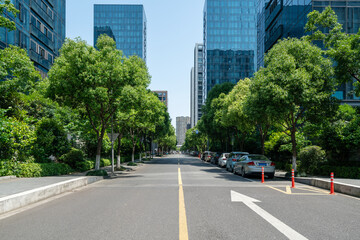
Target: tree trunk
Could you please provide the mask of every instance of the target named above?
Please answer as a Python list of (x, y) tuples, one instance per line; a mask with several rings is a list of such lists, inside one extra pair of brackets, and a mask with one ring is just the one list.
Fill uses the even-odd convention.
[(101, 154), (102, 144), (103, 134), (101, 134), (101, 135), (98, 139), (97, 147), (96, 156), (95, 166), (95, 170), (99, 170), (100, 168), (100, 162)]
[(120, 169), (121, 167), (121, 142), (122, 134), (119, 134), (118, 138), (118, 142), (117, 155), (117, 161), (116, 168)]
[(292, 150), (292, 166), (295, 172), (297, 171), (297, 166), (296, 162), (297, 156), (297, 150), (296, 135), (296, 131), (294, 126), (291, 130), (291, 134)]

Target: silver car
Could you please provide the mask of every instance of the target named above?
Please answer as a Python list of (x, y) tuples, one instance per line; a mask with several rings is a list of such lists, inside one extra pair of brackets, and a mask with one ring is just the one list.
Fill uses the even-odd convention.
[(226, 170), (232, 172), (234, 172), (234, 166), (235, 164), (242, 156), (250, 154), (247, 152), (231, 152), (227, 160), (226, 165)]
[(221, 153), (223, 154), (219, 157), (218, 161), (218, 165), (221, 167), (224, 167), (225, 166), (230, 153)]
[(241, 174), (244, 178), (248, 175), (261, 175), (262, 171), (262, 167), (264, 167), (264, 175), (268, 176), (269, 180), (270, 179), (274, 178), (275, 170), (275, 163), (269, 160), (266, 156), (258, 154), (248, 154), (250, 155), (245, 155), (240, 158), (239, 161), (235, 163), (234, 168), (234, 173), (237, 174)]

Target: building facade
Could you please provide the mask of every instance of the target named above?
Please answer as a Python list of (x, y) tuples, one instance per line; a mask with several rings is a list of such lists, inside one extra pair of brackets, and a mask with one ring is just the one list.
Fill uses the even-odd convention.
[(177, 144), (178, 146), (182, 146), (185, 142), (186, 132), (190, 127), (190, 117), (176, 117), (176, 132)]
[(168, 91), (160, 90), (162, 91), (151, 91), (155, 93), (156, 93), (160, 101), (164, 103), (168, 109)]
[(18, 46), (27, 50), (30, 58), (34, 63), (35, 68), (39, 71), (42, 77), (46, 77), (55, 58), (59, 55), (59, 51), (65, 39), (65, 27), (66, 7), (65, 0), (13, 0), (11, 1), (19, 11), (16, 18), (16, 20), (12, 14), (5, 13), (5, 16), (16, 23), (16, 31), (9, 31), (4, 28), (0, 28), (0, 48), (8, 47), (10, 44)]
[(122, 50), (125, 56), (128, 57), (134, 55), (141, 57), (146, 62), (146, 26), (147, 22), (145, 12), (143, 5), (133, 5), (111, 4), (94, 4), (94, 46), (96, 45), (97, 39), (101, 34), (107, 34), (115, 40), (117, 49)]
[(204, 77), (203, 70), (204, 72), (203, 59), (204, 52), (203, 49), (203, 44), (196, 44), (194, 50), (194, 67), (192, 68), (191, 75), (191, 108), (190, 106), (191, 112), (190, 116), (191, 120), (191, 127), (194, 127), (200, 119), (202, 115), (203, 95), (203, 87)]
[(204, 8), (203, 27), (204, 31), (203, 35), (204, 51), (204, 91), (203, 95), (205, 99), (208, 93), (214, 85), (226, 82), (236, 83), (241, 79), (252, 76), (256, 68), (257, 41), (256, 14), (255, 4), (256, 0), (243, 1), (233, 0), (206, 0)]
[[(305, 0), (290, 0), (286, 1), (282, 0), (259, 0), (257, 3), (258, 20), (257, 18), (258, 32), (258, 68), (264, 65), (264, 56), (279, 39), (290, 37), (300, 38), (306, 34), (304, 28), (307, 21), (307, 14), (314, 10), (321, 12), (328, 6), (332, 7), (338, 17), (338, 21), (343, 25), (344, 32), (351, 34), (358, 32), (360, 25), (360, 2), (351, 0), (343, 1), (335, 0), (331, 1)], [(344, 102), (354, 105), (359, 105), (359, 98), (354, 96), (353, 91), (353, 84), (347, 83), (339, 86), (334, 96)]]

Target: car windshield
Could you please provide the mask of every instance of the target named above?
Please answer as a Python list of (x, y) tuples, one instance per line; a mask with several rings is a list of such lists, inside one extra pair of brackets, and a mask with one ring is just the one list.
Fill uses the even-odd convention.
[(266, 157), (262, 155), (248, 155), (248, 158), (251, 160), (263, 160), (267, 161), (270, 160)]
[(225, 157), (228, 158), (229, 156), (228, 152), (226, 155), (225, 153)]

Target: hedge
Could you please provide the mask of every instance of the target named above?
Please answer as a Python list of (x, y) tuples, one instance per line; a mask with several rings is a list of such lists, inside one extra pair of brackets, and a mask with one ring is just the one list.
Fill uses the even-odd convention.
[(334, 166), (325, 165), (320, 167), (317, 170), (316, 175), (327, 176), (331, 177), (330, 176), (330, 173), (333, 172), (335, 178), (345, 178), (356, 179), (360, 179), (360, 168), (358, 167), (352, 167)]
[(18, 177), (35, 177), (54, 176), (65, 175), (74, 171), (69, 165), (61, 163), (23, 163), (11, 161), (0, 161), (0, 176), (14, 175)]

